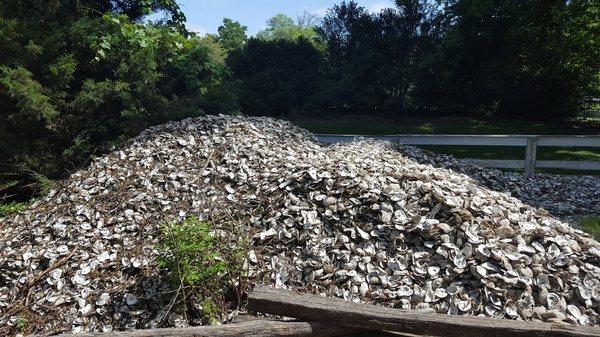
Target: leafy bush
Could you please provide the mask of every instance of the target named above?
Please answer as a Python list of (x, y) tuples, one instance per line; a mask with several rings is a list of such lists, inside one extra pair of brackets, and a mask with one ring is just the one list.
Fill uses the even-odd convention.
[[(84, 165), (92, 154), (100, 154), (151, 125), (208, 113), (222, 113), (237, 109), (235, 82), (229, 80), (229, 72), (225, 65), (225, 51), (214, 39), (197, 37), (182, 30), (184, 18), (174, 1), (56, 1), (51, 2), (40, 0), (32, 9), (18, 1), (0, 2), (0, 43), (3, 51), (0, 55), (0, 145), (0, 162), (10, 163), (9, 172), (33, 171), (52, 178), (60, 178)], [(143, 16), (158, 10), (168, 14), (167, 20), (154, 24), (140, 24)]]
[(14, 202), (10, 202), (12, 203), (5, 204), (1, 204), (0, 207), (0, 218), (10, 214), (13, 213), (19, 212), (26, 209), (28, 207), (29, 203), (25, 202), (20, 203)]
[(182, 224), (176, 223), (167, 224), (162, 227), (162, 231), (164, 236), (164, 240), (158, 249), (163, 252), (159, 260), (159, 266), (166, 268), (170, 271), (172, 279), (176, 284), (181, 283), (186, 286), (191, 286), (201, 283), (205, 285), (211, 286), (218, 282), (221, 273), (225, 271), (225, 264), (218, 248), (218, 241), (213, 232), (211, 224), (199, 222), (196, 218), (188, 218)]
[(241, 238), (237, 235), (231, 235), (230, 231), (223, 231), (215, 228), (209, 223), (202, 222), (193, 216), (180, 223), (174, 222), (161, 226), (162, 239), (158, 247), (160, 254), (158, 261), (160, 267), (167, 269), (173, 287), (177, 289), (176, 295), (172, 302), (185, 317), (201, 317), (204, 323), (214, 323), (219, 322), (228, 305), (232, 303), (236, 306), (240, 305), (241, 294), (244, 290), (246, 274), (245, 266), (246, 258), (246, 243), (242, 241), (227, 241), (233, 238)]

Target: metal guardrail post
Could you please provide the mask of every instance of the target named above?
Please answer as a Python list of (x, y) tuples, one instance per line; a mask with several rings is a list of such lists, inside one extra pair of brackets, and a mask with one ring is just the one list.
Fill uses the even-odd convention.
[(537, 135), (532, 137), (528, 137), (527, 140), (525, 160), (525, 173), (528, 175), (533, 175), (535, 171), (536, 156), (538, 139)]

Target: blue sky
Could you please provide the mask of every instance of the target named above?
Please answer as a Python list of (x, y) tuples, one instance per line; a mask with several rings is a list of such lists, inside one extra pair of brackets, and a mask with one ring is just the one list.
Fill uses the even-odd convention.
[[(275, 14), (282, 13), (294, 18), (305, 11), (321, 16), (334, 4), (341, 2), (341, 0), (251, 0), (180, 0), (178, 2), (186, 16), (188, 29), (201, 34), (216, 32), (224, 17), (228, 17), (248, 27), (248, 35), (253, 35), (266, 26), (266, 21)], [(378, 11), (386, 7), (393, 7), (393, 2), (389, 0), (357, 0), (356, 2), (370, 11)]]

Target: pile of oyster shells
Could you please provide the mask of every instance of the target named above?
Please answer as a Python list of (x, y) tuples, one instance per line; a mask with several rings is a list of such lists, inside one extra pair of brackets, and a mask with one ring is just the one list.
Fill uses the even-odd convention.
[(427, 164), (448, 169), (468, 175), (482, 185), (494, 190), (508, 193), (526, 203), (532, 206), (541, 207), (547, 210), (553, 215), (577, 225), (579, 218), (592, 215), (600, 215), (600, 177), (585, 175), (560, 175), (539, 173), (530, 176), (516, 172), (501, 171), (497, 169), (484, 168), (463, 162), (449, 155), (439, 154), (412, 147), (405, 146), (397, 149), (404, 155), (409, 157), (422, 164)]
[(247, 258), (251, 284), (260, 283), (400, 308), (416, 308), (457, 315), (483, 315), (501, 318), (596, 325), (600, 295), (600, 244), (588, 235), (544, 211), (530, 206), (504, 192), (494, 191), (467, 175), (428, 164), (420, 164), (406, 152), (425, 153), (380, 142), (364, 141), (326, 147), (316, 142), (309, 133), (281, 120), (226, 116), (207, 116), (151, 127), (122, 148), (98, 159), (60, 184), (50, 194), (21, 213), (0, 220), (0, 327), (13, 327), (26, 317), (30, 332), (95, 332), (198, 323), (166, 309), (173, 294), (155, 260), (160, 224), (193, 215), (216, 223), (238, 219), (253, 242)]

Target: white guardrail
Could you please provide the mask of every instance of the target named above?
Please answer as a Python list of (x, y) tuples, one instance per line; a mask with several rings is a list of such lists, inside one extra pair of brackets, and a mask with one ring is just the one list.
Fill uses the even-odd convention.
[(537, 146), (593, 147), (600, 147), (600, 136), (592, 135), (558, 136), (524, 135), (433, 135), (411, 134), (378, 136), (360, 135), (316, 134), (317, 139), (321, 142), (328, 144), (352, 141), (361, 138), (369, 138), (397, 143), (405, 145), (452, 145), (475, 146), (507, 146), (526, 147), (524, 160), (495, 160), (466, 158), (461, 160), (483, 166), (496, 168), (525, 169), (526, 174), (533, 174), (536, 168), (555, 168), (577, 170), (600, 170), (600, 161), (575, 161), (553, 160), (536, 160)]

